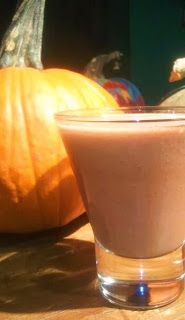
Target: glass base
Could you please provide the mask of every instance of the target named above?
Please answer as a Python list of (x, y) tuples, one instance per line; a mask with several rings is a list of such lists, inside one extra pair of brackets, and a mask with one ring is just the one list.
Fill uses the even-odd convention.
[(183, 246), (173, 252), (159, 257), (147, 259), (133, 259), (115, 255), (104, 248), (96, 241), (95, 245), (96, 251), (97, 269), (100, 291), (103, 297), (111, 303), (124, 308), (142, 310), (147, 309), (151, 309), (166, 305), (176, 300), (183, 290), (184, 286), (184, 271)]

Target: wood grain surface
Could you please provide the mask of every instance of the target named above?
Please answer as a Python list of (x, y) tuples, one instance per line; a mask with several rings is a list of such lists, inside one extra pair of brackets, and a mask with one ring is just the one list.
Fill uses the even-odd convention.
[(168, 306), (162, 308), (149, 311), (130, 311), (113, 307), (104, 301), (100, 295), (97, 286), (93, 236), (91, 228), (87, 220), (86, 216), (82, 216), (68, 226), (60, 230), (51, 231), (27, 237), (19, 236), (0, 236), (0, 320), (90, 320), (165, 320), (185, 320), (185, 293), (175, 302)]

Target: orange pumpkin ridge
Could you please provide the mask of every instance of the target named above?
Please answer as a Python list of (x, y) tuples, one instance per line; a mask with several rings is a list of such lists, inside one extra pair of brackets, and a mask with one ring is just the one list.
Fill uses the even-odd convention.
[[(56, 112), (69, 108), (76, 109), (98, 107), (96, 108), (118, 107), (116, 102), (110, 94), (93, 81), (77, 73), (68, 70), (54, 69), (39, 70), (28, 66), (35, 63), (35, 67), (42, 65), (38, 58), (40, 54), (40, 46), (30, 49), (30, 40), (32, 45), (37, 42), (26, 38), (27, 28), (26, 19), (22, 19), (23, 14), (33, 18), (37, 11), (37, 25), (32, 23), (33, 35), (37, 34), (36, 26), (39, 30), (39, 34), (42, 34), (44, 0), (24, 0), (18, 9), (16, 16), (7, 32), (2, 44), (0, 63), (3, 68), (0, 72), (0, 81), (1, 85), (0, 96), (0, 133), (1, 137), (0, 144), (1, 155), (0, 160), (0, 233), (29, 233), (62, 226), (78, 216), (85, 211), (75, 176), (72, 170), (71, 165), (53, 116)], [(16, 50), (8, 53), (8, 59), (5, 44), (12, 40), (12, 32), (14, 28), (25, 30), (14, 41), (20, 42), (20, 36), (25, 41), (24, 50), (20, 50), (24, 56), (19, 55), (16, 63)], [(38, 11), (38, 1), (40, 6)]]

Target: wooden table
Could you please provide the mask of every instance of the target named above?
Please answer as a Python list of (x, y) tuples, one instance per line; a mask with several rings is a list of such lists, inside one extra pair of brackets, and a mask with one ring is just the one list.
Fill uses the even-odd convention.
[(27, 237), (4, 236), (0, 237), (0, 320), (94, 320), (98, 319), (103, 320), (114, 320), (118, 319), (131, 320), (185, 320), (185, 293), (175, 302), (166, 307), (149, 311), (130, 311), (116, 308), (106, 303), (100, 295), (97, 287), (95, 263), (93, 236), (92, 231), (85, 215), (61, 230), (57, 230)]

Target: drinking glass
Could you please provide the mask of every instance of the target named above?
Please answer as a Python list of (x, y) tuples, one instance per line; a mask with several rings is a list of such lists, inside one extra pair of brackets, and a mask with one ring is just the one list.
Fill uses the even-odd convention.
[(63, 111), (55, 116), (61, 135), (75, 173), (92, 228), (94, 233), (98, 282), (100, 291), (104, 298), (113, 304), (132, 309), (149, 309), (165, 305), (175, 300), (183, 290), (184, 284), (184, 257), (183, 246), (185, 235), (185, 113), (183, 108), (149, 107), (123, 108), (117, 110), (107, 109), (73, 110)]

